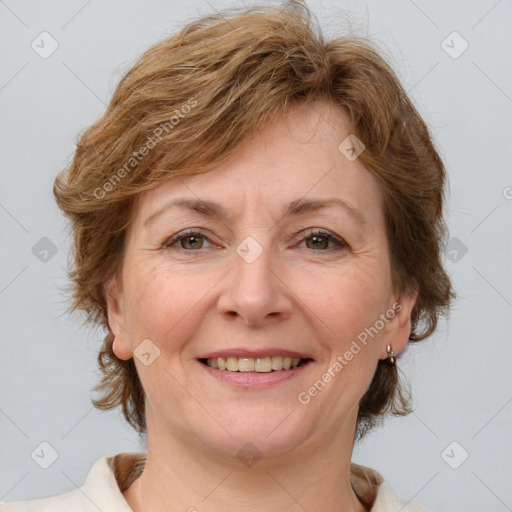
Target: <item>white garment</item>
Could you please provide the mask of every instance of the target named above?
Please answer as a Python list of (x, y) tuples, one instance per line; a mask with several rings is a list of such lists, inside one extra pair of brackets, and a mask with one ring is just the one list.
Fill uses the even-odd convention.
[[(143, 470), (146, 453), (122, 453), (112, 457), (104, 457), (95, 462), (86, 479), (85, 483), (81, 487), (63, 494), (45, 498), (11, 502), (0, 502), (0, 512), (99, 512), (133, 512), (122, 493), (139, 475)], [(427, 510), (411, 503), (407, 503), (396, 498), (388, 484), (384, 481), (381, 475), (372, 469), (352, 463), (351, 468), (351, 481), (354, 491), (363, 503), (371, 504), (371, 512), (428, 512)]]

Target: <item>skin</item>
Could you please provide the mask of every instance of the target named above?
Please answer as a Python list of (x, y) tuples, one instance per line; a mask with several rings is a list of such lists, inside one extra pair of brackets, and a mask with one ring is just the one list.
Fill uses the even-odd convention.
[[(337, 147), (351, 133), (343, 113), (328, 104), (319, 102), (276, 119), (223, 164), (206, 174), (175, 178), (153, 190), (139, 195), (135, 205), (135, 216), (129, 229), (124, 260), (119, 274), (107, 283), (109, 324), (115, 336), (114, 353), (123, 360), (133, 357), (146, 395), (147, 460), (144, 472), (123, 494), (134, 511), (184, 511), (196, 507), (199, 511), (244, 510), (250, 511), (365, 510), (350, 486), (350, 463), (359, 402), (370, 384), (379, 359), (387, 358), (386, 345), (390, 341), (396, 354), (403, 350), (410, 335), (410, 315), (417, 296), (412, 292), (399, 296), (393, 291), (380, 188), (359, 160), (349, 161)], [(265, 389), (238, 389), (211, 377), (196, 359), (209, 352), (239, 346), (284, 348), (309, 354), (314, 360), (298, 377)], [(301, 404), (296, 397), (314, 384), (351, 345), (352, 341), (398, 302), (402, 307), (383, 327), (308, 404)], [(283, 218), (284, 207), (296, 199), (325, 199), (340, 197), (359, 211), (366, 221), (361, 226), (339, 205)], [(229, 216), (222, 220), (176, 206), (166, 210), (144, 226), (144, 221), (174, 197), (218, 201), (228, 210)], [(147, 338), (159, 348), (161, 354), (147, 367), (134, 354), (134, 349)], [(253, 237), (264, 251), (250, 264), (235, 251), (247, 236)], [(248, 442), (256, 446), (262, 458), (251, 467), (246, 467), (236, 454)], [(205, 237), (185, 238), (165, 248), (167, 239), (189, 228), (199, 229)], [(346, 242), (339, 244), (303, 232), (311, 227), (325, 230)]]

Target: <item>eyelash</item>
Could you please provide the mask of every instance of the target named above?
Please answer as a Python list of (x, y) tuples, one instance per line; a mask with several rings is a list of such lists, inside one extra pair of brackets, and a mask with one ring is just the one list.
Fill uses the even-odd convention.
[[(321, 230), (309, 229), (302, 233), (301, 242), (316, 236), (326, 238), (331, 242), (335, 243), (338, 249), (350, 249), (349, 245), (344, 240), (337, 237), (331, 233)], [(206, 235), (197, 230), (190, 229), (185, 231), (181, 232), (170, 238), (164, 243), (163, 248), (166, 249), (171, 249), (173, 245), (187, 238), (195, 236), (196, 237), (201, 237), (208, 239)], [(180, 250), (187, 252), (197, 252), (201, 250), (177, 248)], [(309, 249), (315, 252), (325, 252), (336, 248), (332, 247), (330, 248), (316, 251), (313, 249)]]

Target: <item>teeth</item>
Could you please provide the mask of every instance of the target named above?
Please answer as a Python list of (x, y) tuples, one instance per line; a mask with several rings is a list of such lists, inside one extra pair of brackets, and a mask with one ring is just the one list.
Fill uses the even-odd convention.
[(283, 367), (283, 357), (281, 356), (276, 356), (271, 358), (271, 366), (272, 370), (281, 370)]
[(251, 371), (255, 371), (255, 360), (250, 358), (240, 358), (238, 359), (234, 358), (237, 362), (237, 368), (234, 370), (237, 371), (246, 372)]
[(226, 368), (229, 371), (238, 371), (238, 360), (237, 358), (229, 357), (228, 359), (227, 357)]
[(238, 358), (234, 357), (222, 358), (209, 358), (206, 362), (208, 366), (217, 369), (235, 372), (256, 372), (265, 373), (273, 371), (287, 370), (296, 368), (299, 364), (301, 358), (294, 358), (278, 356), (272, 356), (274, 357), (252, 358)]
[(254, 364), (254, 368), (256, 372), (270, 372), (272, 369), (271, 358), (269, 357), (266, 357), (262, 358), (258, 358), (256, 359)]

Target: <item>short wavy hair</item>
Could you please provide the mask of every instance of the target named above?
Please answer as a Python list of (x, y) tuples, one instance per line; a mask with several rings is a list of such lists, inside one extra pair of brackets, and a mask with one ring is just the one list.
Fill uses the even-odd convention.
[[(144, 393), (133, 360), (119, 360), (112, 351), (113, 334), (108, 327), (105, 284), (120, 268), (123, 258), (126, 231), (133, 217), (134, 197), (167, 181), (172, 177), (208, 172), (232, 155), (268, 122), (292, 105), (308, 105), (323, 99), (343, 113), (350, 123), (351, 132), (364, 142), (365, 151), (358, 157), (376, 179), (382, 190), (393, 285), (398, 293), (413, 289), (418, 293), (411, 319), (410, 343), (427, 338), (435, 329), (439, 316), (447, 313), (455, 294), (441, 258), (447, 232), (443, 217), (446, 171), (427, 127), (407, 95), (393, 70), (368, 40), (350, 35), (326, 42), (314, 16), (302, 2), (291, 2), (282, 7), (264, 6), (228, 10), (195, 20), (174, 35), (150, 47), (121, 79), (104, 114), (80, 135), (72, 162), (55, 179), (54, 192), (58, 205), (69, 220), (73, 239), (69, 269), (71, 301), (70, 311), (82, 310), (86, 321), (109, 329), (97, 358), (102, 378), (93, 390), (103, 393), (93, 404), (103, 410), (121, 407), (126, 421), (143, 436), (146, 432)], [(396, 366), (382, 359), (359, 406), (356, 436), (360, 438), (386, 414), (404, 415), (411, 412), (410, 396), (399, 379)]]

